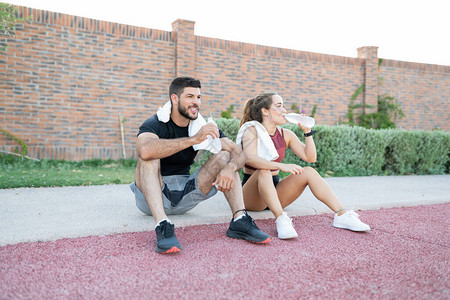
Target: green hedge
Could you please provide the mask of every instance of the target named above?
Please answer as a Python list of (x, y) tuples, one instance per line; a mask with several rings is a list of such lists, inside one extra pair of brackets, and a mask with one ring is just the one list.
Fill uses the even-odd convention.
[[(450, 132), (438, 131), (410, 131), (390, 129), (382, 130), (367, 129), (360, 127), (352, 127), (344, 125), (334, 126), (319, 125), (314, 127), (317, 132), (314, 138), (317, 150), (317, 162), (313, 164), (304, 163), (288, 149), (284, 163), (294, 163), (304, 166), (312, 166), (323, 175), (342, 176), (392, 175), (423, 174), (449, 174), (450, 159)], [(231, 140), (235, 140), (239, 127), (239, 119), (218, 119), (217, 124)], [(303, 134), (298, 126), (291, 124), (287, 124), (283, 126), (293, 131), (304, 141)], [(200, 163), (208, 158), (208, 154), (203, 154), (200, 159)]]

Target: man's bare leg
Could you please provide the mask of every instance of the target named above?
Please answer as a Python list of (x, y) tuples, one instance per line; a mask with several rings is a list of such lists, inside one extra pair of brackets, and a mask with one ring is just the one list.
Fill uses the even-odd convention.
[(135, 173), (135, 179), (137, 187), (141, 190), (144, 195), (154, 219), (155, 224), (159, 225), (155, 229), (157, 237), (157, 242), (156, 251), (160, 253), (175, 253), (180, 251), (181, 247), (175, 235), (174, 226), (170, 221), (162, 222), (161, 221), (168, 218), (164, 210), (164, 207), (162, 195), (162, 188), (163, 184), (160, 172), (160, 160), (153, 160), (145, 161), (139, 158), (138, 161)]
[[(214, 155), (200, 168), (197, 179), (198, 185), (201, 191), (206, 194), (211, 190), (213, 186), (212, 184), (215, 180), (219, 172), (227, 165), (230, 160), (230, 153), (226, 151), (222, 151), (215, 155)], [(242, 210), (245, 208), (243, 199), (242, 190), (240, 179), (238, 172), (235, 172), (234, 177), (234, 181), (232, 189), (229, 191), (224, 192), (225, 197), (229, 204), (232, 212), (232, 214), (236, 213), (235, 217), (237, 217), (243, 213)]]
[[(229, 204), (233, 215), (233, 219), (230, 223), (229, 229), (227, 230), (226, 235), (233, 238), (242, 239), (256, 243), (266, 243), (271, 241), (270, 236), (260, 230), (256, 225), (251, 217), (244, 211), (245, 207), (243, 199), (242, 188), (239, 174), (236, 170), (234, 174), (234, 180), (231, 189), (223, 193)], [(227, 165), (230, 159), (230, 154), (226, 151), (221, 151), (220, 153), (213, 156), (200, 168), (197, 179), (198, 185), (202, 192), (206, 194), (211, 190), (212, 185), (220, 171)]]
[(155, 224), (158, 224), (162, 219), (167, 219), (167, 215), (165, 214), (162, 196), (162, 178), (160, 172), (160, 160), (153, 160), (145, 161), (139, 158), (137, 164), (135, 175), (135, 179), (137, 187), (142, 191), (149, 206), (151, 212), (154, 218)]

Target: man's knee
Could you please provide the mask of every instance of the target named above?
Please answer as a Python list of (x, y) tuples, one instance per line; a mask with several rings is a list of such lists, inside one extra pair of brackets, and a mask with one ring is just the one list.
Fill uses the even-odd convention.
[(138, 158), (135, 174), (135, 182), (138, 187), (141, 188), (141, 183), (142, 181), (146, 181), (146, 177), (155, 178), (159, 178), (160, 172), (160, 161), (159, 159), (153, 160), (143, 160), (140, 158)]
[(210, 162), (214, 165), (219, 167), (222, 168), (230, 162), (231, 156), (229, 152), (227, 151), (220, 151), (219, 153), (214, 155), (210, 158)]
[(208, 178), (208, 182), (212, 180), (214, 180), (215, 176), (228, 164), (231, 158), (230, 153), (226, 151), (220, 151), (219, 153), (212, 155), (209, 159), (201, 168), (199, 172), (199, 181), (203, 182), (206, 178)]

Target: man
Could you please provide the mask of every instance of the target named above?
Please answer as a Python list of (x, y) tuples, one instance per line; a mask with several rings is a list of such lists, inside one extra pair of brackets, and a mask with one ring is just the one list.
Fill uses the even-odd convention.
[[(169, 89), (170, 100), (165, 121), (163, 109), (148, 119), (140, 126), (137, 141), (137, 150), (138, 160), (135, 175), (135, 183), (129, 185), (135, 194), (136, 204), (141, 211), (153, 216), (156, 224), (155, 230), (157, 237), (156, 251), (160, 253), (173, 253), (181, 251), (181, 247), (175, 235), (174, 226), (168, 218), (168, 214), (181, 214), (193, 208), (199, 203), (215, 195), (219, 189), (223, 192), (231, 208), (233, 215), (229, 228), (225, 234), (229, 237), (248, 240), (257, 243), (266, 243), (270, 241), (270, 237), (259, 229), (244, 208), (242, 189), (238, 172), (245, 164), (245, 155), (242, 150), (219, 130), (215, 124), (208, 123), (200, 128), (197, 133), (189, 135), (189, 126), (198, 119), (201, 102), (201, 82), (191, 77), (180, 77), (173, 80)], [(189, 171), (197, 152), (193, 147), (205, 141), (208, 136), (220, 139), (222, 150), (213, 156), (191, 175)]]

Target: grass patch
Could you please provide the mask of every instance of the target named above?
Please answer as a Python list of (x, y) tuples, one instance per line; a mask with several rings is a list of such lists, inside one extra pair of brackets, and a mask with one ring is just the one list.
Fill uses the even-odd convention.
[(136, 164), (136, 160), (130, 159), (116, 161), (110, 160), (103, 160), (97, 159), (78, 162), (58, 160), (42, 160), (38, 162), (22, 158), (9, 155), (0, 155), (0, 188), (37, 187), (78, 186), (113, 184), (124, 184), (134, 182), (134, 173)]

